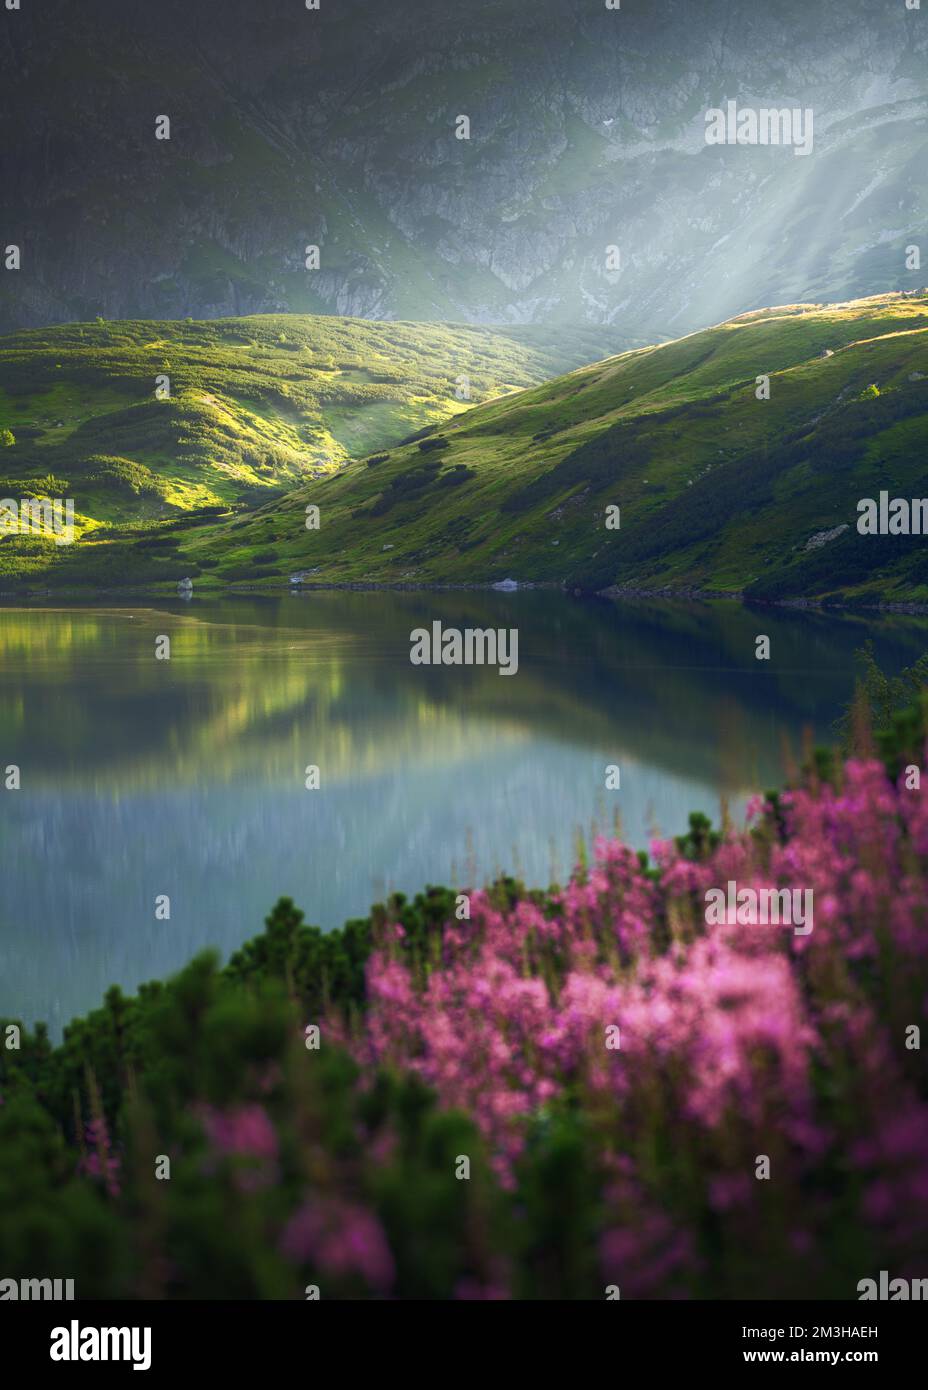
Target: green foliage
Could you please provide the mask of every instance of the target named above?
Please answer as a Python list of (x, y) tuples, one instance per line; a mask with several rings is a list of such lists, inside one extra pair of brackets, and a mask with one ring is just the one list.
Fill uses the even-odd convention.
[[(430, 887), (409, 901), (404, 894), (394, 894), (385, 906), (374, 908), (370, 918), (350, 920), (343, 929), (326, 932), (304, 923), (303, 915), (288, 898), (281, 899), (266, 922), (266, 933), (247, 944), (231, 958), (227, 970), (230, 978), (274, 978), (287, 981), (309, 1013), (317, 1013), (333, 999), (358, 1008), (364, 999), (364, 967), (377, 931), (388, 921), (403, 927), (403, 951), (425, 964), (440, 942), (441, 926), (453, 916), (455, 895), (446, 888)], [(510, 883), (506, 891), (518, 893), (522, 890)]]
[[(201, 955), (170, 981), (143, 986), (133, 999), (112, 988), (100, 1009), (68, 1026), (62, 1044), (52, 1049), (44, 1027), (23, 1031), (21, 1049), (0, 1048), (0, 1264), (6, 1277), (27, 1277), (39, 1270), (67, 1270), (82, 1297), (302, 1298), (304, 1283), (320, 1278), (311, 1261), (300, 1270), (265, 1235), (314, 1192), (328, 1191), (336, 1169), (352, 1200), (378, 1212), (393, 1252), (399, 1285), (409, 1297), (449, 1298), (468, 1267), (467, 1249), (476, 1220), (486, 1221), (502, 1202), (480, 1140), (468, 1118), (437, 1111), (432, 1096), (414, 1079), (375, 1069), (367, 1087), (358, 1087), (358, 1066), (336, 1045), (307, 1050), (302, 1033), (332, 999), (351, 1010), (364, 1004), (364, 962), (387, 921), (404, 925), (403, 950), (424, 964), (439, 946), (441, 925), (452, 915), (454, 894), (430, 888), (410, 901), (399, 894), (370, 916), (327, 935), (308, 925), (289, 899), (278, 902), (261, 936), (243, 946), (222, 971), (211, 954)], [(217, 1156), (208, 1143), (203, 1108), (218, 1114), (265, 1112), (281, 1137), (279, 1153), (266, 1164), (246, 1155)], [(92, 1171), (95, 1125), (106, 1133), (119, 1169), (112, 1189)], [(326, 1270), (326, 1296), (354, 1296), (365, 1289)], [(453, 1161), (463, 1151), (473, 1160), (469, 1183), (455, 1181)], [(157, 1155), (171, 1158), (171, 1181), (154, 1180)]]
[(855, 654), (860, 670), (855, 689), (855, 696), (835, 725), (844, 746), (848, 746), (854, 734), (855, 719), (861, 719), (876, 736), (888, 760), (893, 758), (904, 748), (908, 753), (918, 752), (914, 741), (924, 721), (923, 716), (928, 698), (928, 653), (922, 654), (914, 664), (902, 670), (895, 676), (886, 676), (875, 660), (872, 640), (868, 640)]
[(686, 835), (674, 838), (677, 848), (686, 858), (699, 862), (708, 860), (721, 843), (721, 833), (713, 830), (709, 818), (701, 813), (691, 813), (689, 817), (689, 829)]

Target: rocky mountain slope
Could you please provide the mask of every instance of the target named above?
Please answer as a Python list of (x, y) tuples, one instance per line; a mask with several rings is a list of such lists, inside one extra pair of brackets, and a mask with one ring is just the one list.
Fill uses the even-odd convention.
[[(599, 0), (406, 1), (388, 6), (350, 0), (308, 11), (298, 0), (96, 1), (91, 7), (50, 0), (4, 15), (0, 26), (2, 193), (0, 247), (20, 247), (20, 269), (0, 268), (0, 329), (93, 318), (208, 317), (286, 311), (492, 323), (549, 320), (611, 324), (629, 346), (676, 336), (762, 304), (845, 298), (920, 285), (925, 275), (907, 265), (906, 248), (925, 239), (928, 136), (928, 15), (899, 3), (875, 6), (868, 0), (781, 0), (773, 7), (740, 0), (627, 0), (611, 11)], [(812, 108), (813, 152), (799, 159), (791, 148), (707, 145), (705, 112), (730, 100), (752, 107)], [(170, 140), (155, 139), (159, 116), (170, 117)], [(319, 246), (319, 269), (305, 268), (308, 245)], [(456, 139), (462, 114), (470, 119), (470, 139)]]

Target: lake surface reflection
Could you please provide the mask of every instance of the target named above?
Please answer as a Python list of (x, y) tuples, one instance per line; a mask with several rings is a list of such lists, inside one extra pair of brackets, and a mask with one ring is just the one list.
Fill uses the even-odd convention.
[[(47, 1020), (56, 1036), (71, 1017), (96, 1005), (114, 981), (128, 988), (176, 969), (207, 945), (228, 953), (259, 930), (270, 907), (283, 894), (293, 896), (311, 921), (332, 928), (395, 888), (411, 893), (430, 882), (469, 885), (507, 870), (538, 886), (564, 877), (573, 863), (578, 835), (611, 827), (618, 812), (626, 838), (643, 847), (654, 833), (679, 834), (691, 809), (717, 817), (722, 797), (740, 817), (748, 794), (779, 782), (786, 743), (797, 753), (805, 728), (824, 741), (853, 687), (853, 653), (870, 637), (883, 669), (894, 671), (925, 651), (928, 620), (894, 615), (863, 617), (701, 604), (580, 602), (553, 593), (317, 593), (270, 599), (151, 601), (151, 606), (0, 608), (0, 766), (20, 766), (22, 790), (0, 790), (0, 1015)], [(518, 627), (519, 671), (509, 678), (491, 668), (411, 666), (409, 633), (437, 619), (446, 627)], [(303, 772), (310, 763), (320, 768), (321, 790), (306, 791)], [(753, 657), (758, 633), (771, 636), (771, 661)], [(172, 660), (155, 660), (156, 637), (171, 636)], [(621, 790), (604, 790), (608, 764), (620, 767)], [(171, 920), (156, 920), (155, 898), (170, 896)]]

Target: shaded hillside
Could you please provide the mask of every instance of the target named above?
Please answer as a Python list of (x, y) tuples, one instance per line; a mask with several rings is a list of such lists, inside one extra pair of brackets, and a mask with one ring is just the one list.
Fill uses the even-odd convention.
[[(318, 582), (488, 582), (511, 578), (600, 590), (615, 585), (650, 588), (694, 586), (764, 596), (928, 599), (928, 539), (857, 535), (857, 502), (885, 490), (910, 498), (925, 493), (925, 449), (928, 444), (928, 291), (916, 297), (882, 296), (835, 306), (793, 305), (751, 313), (670, 344), (626, 353), (476, 410), (423, 437), (294, 492), (229, 525), (207, 526), (183, 542), (192, 563), (244, 576), (266, 546), (274, 551), (266, 579), (302, 569)], [(319, 531), (305, 530), (305, 507), (320, 507)], [(620, 529), (605, 527), (608, 506), (619, 507)], [(757, 378), (769, 377), (769, 399), (758, 399)]]
[[(182, 518), (186, 526), (213, 515), (252, 507), (306, 478), (331, 473), (357, 452), (381, 449), (494, 395), (532, 384), (598, 355), (615, 340), (604, 330), (557, 331), (523, 328), (504, 335), (488, 329), (283, 315), (212, 321), (91, 323), (17, 333), (0, 341), (0, 497), (73, 497), (80, 545), (60, 549), (36, 536), (9, 536), (0, 541), (0, 574), (41, 576), (61, 568), (96, 582), (157, 578), (134, 551), (131, 566), (112, 540), (114, 526), (137, 540), (140, 532)], [(99, 543), (108, 534), (111, 541), (103, 562)], [(157, 533), (144, 539), (162, 550)]]

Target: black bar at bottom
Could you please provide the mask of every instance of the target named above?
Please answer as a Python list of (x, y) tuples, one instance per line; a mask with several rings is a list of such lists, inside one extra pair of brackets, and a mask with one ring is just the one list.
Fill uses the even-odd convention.
[[(859, 1366), (879, 1374), (911, 1367), (924, 1345), (927, 1318), (921, 1303), (773, 1303), (593, 1302), (466, 1304), (462, 1303), (328, 1302), (308, 1303), (6, 1302), (0, 1305), (0, 1345), (5, 1365), (16, 1364), (18, 1376), (48, 1369), (63, 1375), (140, 1372), (152, 1379), (186, 1373), (230, 1376), (236, 1385), (249, 1375), (265, 1382), (330, 1379), (340, 1366), (355, 1379), (369, 1358), (371, 1371), (415, 1384), (464, 1375), (470, 1366), (484, 1378), (495, 1362), (515, 1363), (522, 1381), (537, 1362), (549, 1381), (559, 1359), (575, 1360), (571, 1380), (590, 1372), (604, 1354), (620, 1379), (628, 1370), (696, 1374), (721, 1370), (818, 1365), (835, 1371)], [(319, 1358), (328, 1353), (325, 1372)]]

